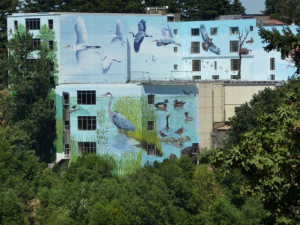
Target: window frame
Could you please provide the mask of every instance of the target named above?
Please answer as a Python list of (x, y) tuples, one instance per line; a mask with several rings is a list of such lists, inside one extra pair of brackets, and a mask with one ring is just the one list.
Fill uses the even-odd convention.
[(96, 153), (97, 151), (97, 143), (95, 142), (78, 142), (78, 154), (80, 155), (84, 152), (85, 152), (89, 154)]
[(230, 79), (238, 80), (238, 75), (231, 75)]
[(178, 47), (176, 45), (174, 48), (174, 52), (177, 53), (178, 51)]
[(239, 32), (239, 27), (230, 27), (230, 35), (237, 35)]
[(270, 70), (275, 70), (275, 58), (270, 58)]
[(210, 35), (213, 36), (217, 36), (218, 34), (218, 27), (211, 27), (210, 30)]
[(198, 28), (191, 28), (191, 36), (199, 36), (200, 34), (200, 29)]
[(219, 75), (212, 75), (212, 79), (215, 80), (219, 80)]
[(199, 54), (200, 52), (200, 42), (191, 42), (191, 54)]
[(155, 95), (151, 94), (147, 96), (147, 101), (149, 105), (153, 105), (155, 101)]
[[(192, 71), (198, 72), (201, 71), (201, 60), (192, 60)], [(199, 63), (199, 65), (198, 66), (194, 64)]]
[(231, 59), (231, 71), (238, 71), (239, 69), (239, 59)]
[(40, 26), (41, 28), (40, 23), (41, 25), (40, 20), (40, 18), (27, 18), (26, 20), (25, 18), (25, 23), (27, 31), (28, 30), (40, 30)]
[(147, 130), (150, 131), (154, 131), (155, 129), (155, 122), (152, 120), (148, 121), (147, 122)]
[(17, 31), (18, 29), (18, 20), (14, 20), (14, 31)]
[(54, 49), (54, 41), (53, 40), (49, 40), (48, 45), (49, 43), (49, 49), (52, 50)]
[[(77, 104), (80, 105), (96, 105), (96, 90), (77, 90)], [(91, 96), (89, 99), (88, 96)]]
[(275, 74), (270, 74), (270, 80), (274, 81), (275, 79)]
[(32, 45), (34, 50), (40, 50), (41, 46), (41, 42), (40, 38), (34, 38), (30, 39), (32, 40)]
[(237, 41), (233, 40), (235, 41), (230, 41), (230, 53), (234, 53), (238, 52), (239, 46), (239, 41)]
[(48, 28), (51, 30), (53, 30), (53, 26), (54, 28), (53, 23), (53, 19), (48, 19)]
[(147, 154), (150, 156), (154, 155), (155, 157), (156, 153), (156, 145), (154, 144), (147, 144)]
[(97, 128), (97, 120), (96, 116), (78, 116), (77, 119), (78, 124), (77, 126), (78, 130), (83, 131), (87, 131), (96, 130)]

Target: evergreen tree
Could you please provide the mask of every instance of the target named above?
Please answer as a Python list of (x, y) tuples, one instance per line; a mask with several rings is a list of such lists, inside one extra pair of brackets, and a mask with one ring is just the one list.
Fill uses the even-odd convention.
[(230, 14), (236, 14), (240, 15), (241, 13), (241, 15), (245, 14), (245, 9), (241, 2), (239, 1), (241, 0), (234, 0), (231, 4)]
[(264, 9), (263, 13), (269, 15), (275, 14), (276, 10), (276, 6), (277, 4), (280, 0), (265, 0), (265, 11)]

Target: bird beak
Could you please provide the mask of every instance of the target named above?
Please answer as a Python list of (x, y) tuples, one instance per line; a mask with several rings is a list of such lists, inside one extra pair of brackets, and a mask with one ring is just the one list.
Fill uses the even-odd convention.
[(68, 45), (66, 46), (64, 46), (64, 48), (68, 48), (72, 46)]

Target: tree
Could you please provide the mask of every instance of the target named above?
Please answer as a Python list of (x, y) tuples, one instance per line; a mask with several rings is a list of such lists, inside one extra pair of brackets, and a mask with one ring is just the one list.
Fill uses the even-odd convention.
[(300, 94), (300, 77), (290, 79), (288, 84), (282, 87), (280, 91), (284, 94), (281, 99), (279, 104), (272, 114), (262, 110), (254, 119), (256, 126), (240, 134), (240, 141), (232, 146), (223, 153), (218, 155), (226, 168), (237, 168), (244, 174), (247, 179), (242, 190), (243, 195), (255, 195), (261, 198), (264, 207), (268, 212), (264, 221), (269, 224), (299, 224), (300, 220), (299, 208), (300, 206), (300, 190), (299, 186), (300, 162), (299, 156), (300, 152), (300, 120), (299, 116), (300, 110), (299, 98)]
[(276, 10), (276, 6), (277, 4), (280, 0), (265, 0), (265, 11), (264, 9), (263, 13), (269, 15), (275, 14)]
[(299, 74), (300, 72), (300, 28), (297, 29), (297, 34), (294, 34), (289, 27), (284, 27), (281, 35), (281, 32), (276, 29), (274, 29), (271, 31), (261, 27), (259, 31), (259, 35), (263, 38), (263, 43), (267, 43), (267, 46), (263, 48), (268, 52), (272, 51), (273, 50), (280, 51), (281, 53), (281, 58), (283, 59), (290, 58), (295, 64), (296, 69), (297, 67), (296, 73)]
[[(16, 125), (28, 133), (32, 141), (32, 147), (41, 158), (48, 162), (52, 161), (54, 153), (53, 144), (55, 137), (55, 110), (53, 109), (54, 101), (51, 96), (52, 87), (49, 80), (54, 80), (54, 74), (51, 70), (51, 65), (53, 64), (53, 60), (49, 56), (49, 48), (42, 44), (38, 50), (33, 48), (32, 41), (32, 35), (28, 33), (23, 26), (19, 26), (18, 30), (8, 44), (9, 50), (9, 57), (7, 65), (9, 72), (9, 88), (10, 96), (8, 100), (9, 107), (7, 107), (5, 114), (9, 125)], [(32, 54), (34, 50), (36, 51), (36, 55)]]
[(244, 55), (248, 54), (249, 50), (247, 48), (243, 48), (245, 42), (248, 37), (249, 33), (249, 30), (245, 30), (245, 35), (244, 33), (239, 31), (238, 34), (238, 53), (239, 57), (238, 72), (238, 79), (241, 79), (241, 75), (242, 59), (242, 55)]
[(60, 0), (24, 0), (24, 2), (22, 8), (24, 12), (30, 12), (34, 13), (39, 12), (49, 12), (60, 11), (60, 9), (59, 9), (62, 3), (62, 1)]
[(231, 3), (230, 10), (230, 14), (245, 14), (245, 8), (240, 1), (241, 0), (235, 0)]

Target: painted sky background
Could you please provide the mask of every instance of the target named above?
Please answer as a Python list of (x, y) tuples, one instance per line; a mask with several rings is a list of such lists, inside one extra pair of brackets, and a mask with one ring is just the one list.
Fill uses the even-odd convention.
[(249, 14), (260, 14), (263, 9), (264, 11), (265, 7), (265, 0), (241, 0), (241, 1), (243, 5), (246, 9), (246, 13)]

